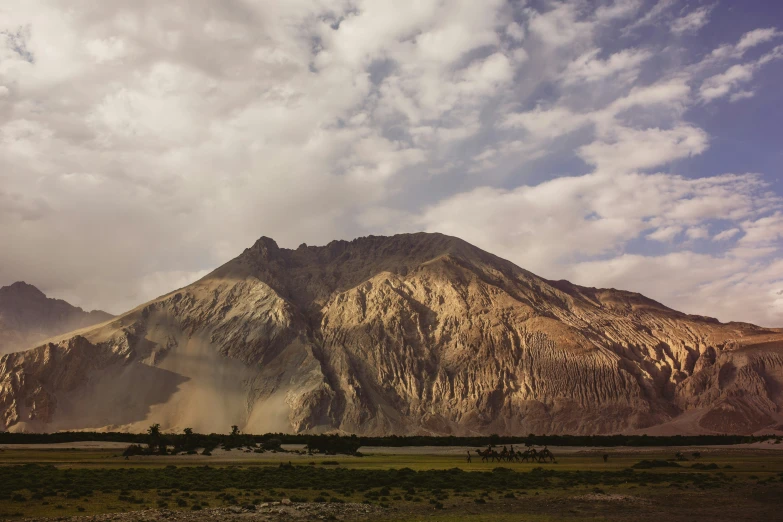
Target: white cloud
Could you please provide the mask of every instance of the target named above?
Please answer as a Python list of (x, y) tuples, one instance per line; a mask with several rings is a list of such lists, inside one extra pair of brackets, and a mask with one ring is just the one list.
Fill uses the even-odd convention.
[[(548, 108), (539, 107), (526, 112), (508, 114), (500, 121), (500, 126), (507, 129), (523, 129), (531, 146), (544, 146), (548, 140), (553, 140), (590, 126), (596, 127), (599, 135), (608, 140), (614, 135), (626, 134), (628, 130), (618, 120), (624, 111), (633, 109), (647, 111), (659, 114), (668, 110), (676, 114), (680, 114), (689, 98), (690, 88), (684, 78), (675, 78), (642, 87), (634, 87), (624, 96), (618, 98), (608, 105), (589, 112), (579, 113), (561, 105)], [(677, 133), (669, 133), (673, 139), (677, 139)], [(660, 129), (651, 129), (651, 133), (656, 132), (661, 133)], [(693, 132), (698, 135), (698, 128)], [(589, 147), (587, 153), (591, 152)]]
[(763, 28), (750, 31), (743, 35), (736, 46), (736, 51), (743, 52), (756, 46), (779, 37), (783, 34), (774, 28)]
[[(188, 2), (129, 5), (120, 10), (110, 2), (91, 7), (89, 18), (78, 5), (18, 2), (1, 10), (0, 29), (19, 36), (0, 40), (0, 82), (8, 95), (0, 100), (0, 164), (13, 167), (1, 169), (0, 241), (18, 246), (0, 254), (0, 284), (24, 278), (55, 294), (76, 296), (76, 304), (119, 312), (167, 286), (224, 262), (263, 234), (296, 244), (340, 237), (363, 229), (352, 221), (368, 207), (396, 192), (402, 174), (425, 164), (440, 147), (468, 138), (480, 129), (479, 112), (511, 82), (520, 53), (505, 48), (497, 31), (513, 23), (502, 2), (434, 1), (397, 2), (392, 6), (303, 1), (219, 5), (206, 10), (192, 9)], [(43, 252), (61, 251), (56, 268), (48, 267)], [(419, 143), (414, 143), (414, 126), (432, 129)], [(394, 126), (405, 130), (395, 137), (385, 131)], [(375, 66), (380, 67), (381, 77), (370, 77)], [(22, 232), (21, 223), (36, 222)]]
[(738, 228), (730, 228), (732, 229), (727, 229), (717, 234), (713, 237), (713, 241), (724, 241), (730, 239), (734, 237), (742, 231)]
[(670, 30), (676, 34), (680, 34), (696, 32), (707, 24), (712, 7), (705, 6), (697, 9), (680, 18), (676, 19), (671, 25)]
[(556, 48), (567, 46), (578, 40), (592, 37), (593, 24), (581, 18), (576, 3), (557, 3), (553, 9), (543, 13), (532, 10), (527, 10), (530, 17), (529, 24), (529, 29), (532, 34), (549, 46)]
[(506, 28), (506, 34), (511, 38), (516, 41), (522, 41), (525, 37), (525, 32), (523, 27), (519, 24), (515, 22), (511, 22)]
[(642, 0), (615, 0), (613, 3), (599, 6), (595, 12), (595, 17), (598, 21), (605, 22), (627, 18), (635, 14), (640, 8), (642, 4)]
[(539, 138), (555, 138), (574, 131), (587, 124), (592, 120), (586, 115), (576, 114), (565, 108), (559, 107), (547, 110), (539, 108), (532, 111), (521, 113), (511, 113), (503, 120), (503, 126), (510, 128), (521, 128)]
[(653, 128), (642, 130), (618, 127), (612, 129), (611, 135), (579, 148), (578, 153), (583, 160), (601, 170), (608, 170), (612, 172), (628, 172), (638, 170), (645, 170), (667, 164), (677, 160), (700, 154), (707, 148), (708, 140), (707, 134), (699, 128), (687, 125), (681, 125), (671, 129), (663, 129)]
[(125, 57), (129, 52), (127, 42), (116, 37), (110, 37), (108, 38), (98, 38), (87, 41), (85, 45), (87, 51), (97, 63), (111, 62)]
[(749, 246), (774, 246), (779, 248), (783, 239), (783, 212), (779, 211), (771, 215), (755, 220), (749, 220), (742, 223), (742, 227), (745, 234), (739, 241), (740, 245)]
[(753, 76), (754, 67), (751, 65), (734, 65), (722, 74), (713, 76), (704, 81), (700, 89), (700, 94), (703, 100), (710, 101), (724, 96), (739, 84), (749, 81)]
[(754, 97), (756, 92), (747, 90), (741, 90), (743, 91), (738, 91), (732, 94), (729, 98), (730, 102), (735, 102)]
[(686, 235), (689, 239), (694, 240), (701, 239), (705, 239), (709, 237), (709, 232), (706, 226), (698, 226), (696, 227), (691, 227), (686, 230)]
[(611, 112), (616, 112), (637, 106), (645, 106), (672, 105), (677, 107), (681, 106), (687, 101), (690, 92), (690, 88), (684, 78), (675, 78), (670, 80), (666, 80), (647, 86), (634, 88), (625, 96), (614, 101), (610, 106)]
[[(708, 102), (725, 96), (736, 89), (740, 85), (749, 82), (757, 71), (764, 65), (774, 60), (783, 58), (783, 46), (778, 46), (755, 61), (744, 64), (737, 64), (732, 66), (722, 73), (710, 77), (704, 80), (700, 88), (700, 95), (703, 101)], [(752, 91), (744, 90), (731, 95), (730, 101), (735, 101), (753, 96)]]
[(658, 0), (657, 2), (647, 13), (632, 24), (626, 29), (626, 34), (638, 28), (657, 22), (668, 10), (671, 7), (676, 3), (676, 0)]
[(773, 28), (768, 28), (764, 29), (758, 29), (746, 32), (735, 44), (723, 44), (716, 48), (702, 60), (693, 67), (696, 71), (712, 67), (725, 62), (742, 58), (747, 51), (783, 35), (783, 32), (780, 32)]
[(750, 217), (768, 208), (759, 197), (767, 187), (756, 175), (729, 175), (690, 179), (664, 174), (615, 174), (607, 171), (581, 176), (559, 178), (536, 185), (507, 190), (483, 187), (452, 197), (428, 208), (418, 218), (425, 229), (452, 233), (477, 242), (491, 251), (507, 255), (534, 271), (539, 270), (550, 276), (554, 264), (563, 256), (606, 253), (643, 234), (651, 239), (662, 241), (672, 240), (686, 228), (696, 230), (712, 219), (729, 219), (748, 228), (755, 226), (768, 231), (774, 225), (773, 221), (746, 221)]
[(648, 50), (632, 49), (625, 49), (611, 55), (605, 61), (598, 58), (600, 49), (593, 49), (570, 63), (562, 75), (563, 82), (567, 85), (579, 84), (582, 88), (584, 83), (588, 83), (611, 79), (613, 78), (623, 82), (632, 81), (638, 76), (641, 64), (652, 56)]
[(676, 303), (679, 310), (700, 315), (708, 314), (725, 320), (752, 321), (768, 326), (776, 326), (780, 324), (783, 312), (772, 289), (779, 288), (781, 281), (780, 272), (775, 273), (774, 263), (758, 264), (730, 256), (716, 256), (684, 251), (658, 256), (648, 256), (624, 254), (608, 260), (584, 262), (574, 266), (572, 274), (573, 281), (604, 287), (629, 288), (664, 303)]
[(649, 239), (662, 242), (671, 242), (678, 236), (682, 233), (683, 229), (681, 226), (674, 225), (670, 226), (661, 227), (646, 236)]

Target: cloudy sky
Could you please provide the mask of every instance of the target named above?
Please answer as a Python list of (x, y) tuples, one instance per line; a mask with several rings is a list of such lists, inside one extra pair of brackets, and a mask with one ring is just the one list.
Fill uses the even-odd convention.
[(225, 0), (221, 2), (188, 0), (6, 0), (0, 4), (0, 285), (22, 279), (82, 307), (120, 312), (199, 277), (267, 234), (287, 248), (367, 235), (425, 230), (453, 234), (548, 278), (639, 291), (683, 311), (783, 327), (783, 2), (712, 0), (498, 1), (454, 0)]

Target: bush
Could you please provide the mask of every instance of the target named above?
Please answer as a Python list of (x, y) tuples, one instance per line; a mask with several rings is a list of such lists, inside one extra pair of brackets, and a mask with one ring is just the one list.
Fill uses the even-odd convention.
[(266, 450), (273, 450), (280, 451), (281, 449), (282, 441), (278, 438), (271, 438), (261, 442), (261, 449)]
[(682, 467), (677, 462), (660, 460), (643, 460), (637, 463), (632, 466), (633, 469), (647, 469), (669, 467)]

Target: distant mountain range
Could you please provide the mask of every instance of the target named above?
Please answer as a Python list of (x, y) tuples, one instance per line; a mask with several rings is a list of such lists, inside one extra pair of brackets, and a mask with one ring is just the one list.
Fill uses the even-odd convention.
[(99, 325), (57, 337), (41, 347), (0, 357), (0, 429), (21, 430), (99, 429), (140, 430), (154, 422), (169, 430), (226, 431), (235, 423), (245, 432), (335, 432), (365, 434), (469, 434), (748, 433), (783, 429), (783, 331), (683, 314), (632, 291), (580, 287), (565, 281), (548, 281), (454, 237), (420, 233), (332, 242), (322, 247), (282, 248), (264, 236), (242, 254), (200, 280)]
[(33, 347), (50, 337), (107, 321), (114, 316), (99, 310), (87, 312), (62, 300), (49, 298), (36, 287), (24, 282), (18, 282), (0, 288), (0, 354)]

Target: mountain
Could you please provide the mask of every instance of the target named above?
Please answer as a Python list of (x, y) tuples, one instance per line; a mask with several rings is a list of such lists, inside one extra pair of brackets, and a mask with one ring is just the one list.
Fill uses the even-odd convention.
[(112, 318), (111, 314), (98, 310), (87, 312), (62, 300), (49, 298), (35, 286), (22, 282), (18, 282), (0, 288), (0, 354), (30, 348), (52, 336), (104, 322)]
[(683, 314), (634, 292), (581, 287), (565, 281), (548, 281), (461, 240), (444, 235), (420, 233), (332, 242), (325, 246), (284, 249), (265, 236), (234, 259), (193, 284), (160, 297), (106, 323), (66, 335), (33, 349), (0, 357), (0, 429), (21, 430), (104, 429), (140, 431), (156, 421), (165, 429), (225, 432), (234, 423), (246, 432), (337, 432), (367, 434), (688, 433), (748, 433), (779, 428), (783, 422), (783, 331)]

